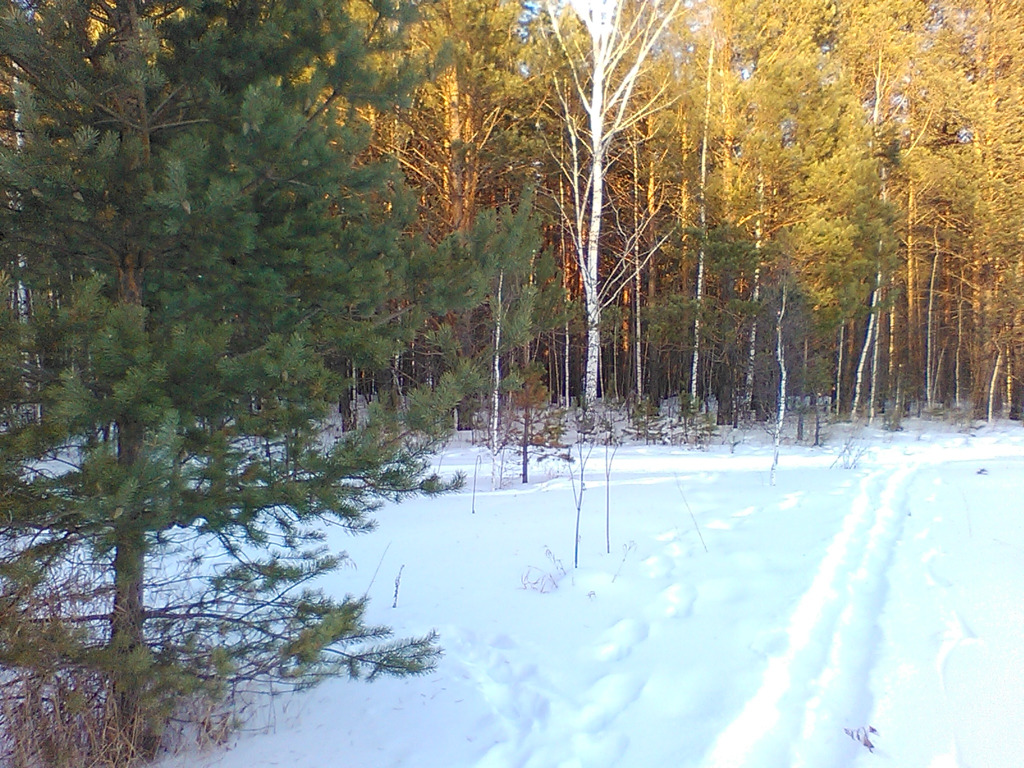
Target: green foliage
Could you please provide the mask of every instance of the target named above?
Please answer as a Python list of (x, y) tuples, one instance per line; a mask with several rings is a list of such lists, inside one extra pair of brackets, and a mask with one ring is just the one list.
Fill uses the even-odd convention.
[[(217, 695), (242, 682), (306, 685), (336, 673), (364, 676), (424, 672), (438, 655), (434, 635), (391, 641), (385, 628), (365, 625), (363, 599), (328, 599), (316, 581), (344, 561), (323, 549), (325, 525), (360, 533), (373, 528), (369, 514), (383, 502), (450, 487), (427, 473), (426, 453), (439, 432), (439, 416), (457, 400), (451, 376), (430, 393), (412, 394), (406, 418), (380, 411), (365, 428), (328, 441), (320, 429), (343, 384), (329, 362), (339, 358), (374, 362), (392, 354), (409, 329), (388, 322), (416, 282), (404, 236), (409, 208), (396, 189), (393, 168), (369, 160), (365, 110), (400, 103), (405, 72), (384, 64), (400, 42), (406, 20), (384, 4), (299, 2), (103, 3), (92, 0), (59, 0), (9, 6), (0, 17), (0, 67), (5, 125), (16, 127), (19, 138), (0, 147), (0, 179), (12, 202), (0, 212), (3, 295), (26, 294), (31, 305), (12, 304), (0, 318), (0, 664), (25, 676), (48, 670), (66, 683), (79, 675), (102, 681), (97, 700), (115, 713), (113, 731), (137, 757), (153, 753), (165, 718), (190, 695)], [(89, 583), (68, 590), (70, 573), (89, 573)]]

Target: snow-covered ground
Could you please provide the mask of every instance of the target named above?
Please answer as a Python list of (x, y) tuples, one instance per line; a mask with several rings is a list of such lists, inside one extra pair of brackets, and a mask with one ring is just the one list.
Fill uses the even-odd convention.
[[(370, 620), (391, 625), (400, 637), (438, 628), (446, 652), (435, 673), (420, 678), (359, 683), (338, 680), (275, 704), (258, 718), (270, 724), (259, 732), (240, 733), (226, 751), (178, 756), (165, 766), (360, 768), (798, 768), (1018, 768), (1024, 764), (1024, 431), (1018, 423), (961, 431), (938, 423), (917, 422), (898, 433), (832, 427), (824, 448), (783, 445), (775, 487), (769, 484), (771, 451), (763, 432), (719, 438), (704, 452), (682, 447), (625, 446), (615, 454), (610, 470), (610, 553), (605, 552), (605, 456), (598, 446), (586, 466), (578, 569), (573, 568), (575, 508), (568, 466), (555, 460), (534, 469), (535, 482), (490, 492), (488, 459), (471, 447), (450, 448), (437, 458), (442, 472), (464, 469), (470, 480), (462, 493), (383, 508), (378, 531), (364, 537), (335, 539), (358, 566), (339, 573), (329, 588), (372, 597)], [(475, 511), (471, 484), (479, 466)]]

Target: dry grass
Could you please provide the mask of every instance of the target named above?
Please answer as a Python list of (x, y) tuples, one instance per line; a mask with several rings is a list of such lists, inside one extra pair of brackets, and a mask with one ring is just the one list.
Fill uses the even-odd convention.
[[(224, 744), (238, 726), (240, 715), (234, 708), (235, 699), (219, 702), (207, 696), (197, 696), (181, 703), (170, 717), (147, 712), (125, 727), (116, 709), (116, 700), (103, 676), (92, 670), (63, 671), (46, 674), (8, 671), (0, 695), (0, 765), (4, 768), (127, 768), (151, 760), (157, 755)], [(156, 740), (145, 737), (155, 726), (160, 730)]]
[(130, 765), (143, 756), (135, 754), (130, 734), (117, 727), (118, 718), (107, 685), (94, 673), (8, 673), (0, 706), (0, 760), (13, 768), (70, 768), (117, 768)]

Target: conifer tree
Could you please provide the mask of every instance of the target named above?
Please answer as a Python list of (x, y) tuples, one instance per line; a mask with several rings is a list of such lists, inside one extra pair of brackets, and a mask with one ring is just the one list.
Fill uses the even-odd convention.
[[(384, 65), (404, 26), (393, 4), (316, 0), (33, 0), (8, 4), (0, 17), (3, 128), (9, 133), (0, 150), (0, 181), (7, 196), (0, 213), (0, 265), (9, 302), (2, 320), (0, 400), (0, 663), (8, 670), (98, 680), (92, 704), (112, 713), (114, 762), (152, 755), (163, 725), (184, 695), (222, 693), (232, 681), (280, 681), (301, 686), (340, 672), (356, 676), (424, 672), (438, 653), (432, 635), (393, 642), (386, 628), (365, 624), (362, 598), (331, 599), (316, 589), (315, 579), (343, 561), (321, 545), (328, 522), (357, 533), (373, 527), (367, 515), (384, 500), (443, 489), (440, 480), (423, 474), (425, 441), (383, 414), (366, 428), (327, 445), (319, 428), (340, 385), (324, 358), (340, 346), (372, 348), (384, 329), (388, 303), (404, 287), (403, 208), (387, 166), (365, 161), (364, 105), (384, 109), (402, 96), (404, 72)], [(59, 615), (45, 612), (46, 598), (85, 567), (91, 588), (65, 599)]]

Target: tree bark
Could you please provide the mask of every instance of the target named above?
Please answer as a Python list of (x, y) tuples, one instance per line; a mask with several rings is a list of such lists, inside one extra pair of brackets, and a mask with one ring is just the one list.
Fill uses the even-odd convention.
[[(114, 513), (114, 553), (113, 564), (114, 594), (110, 620), (109, 648), (115, 656), (110, 675), (119, 742), (129, 748), (133, 757), (139, 755), (148, 757), (155, 754), (157, 736), (152, 723), (147, 722), (145, 707), (148, 662), (144, 630), (145, 616), (144, 583), (147, 548), (145, 537), (144, 509), (136, 504), (126, 509), (118, 508)], [(134, 414), (124, 413), (116, 421), (118, 467), (124, 475), (130, 476), (143, 459), (145, 431), (144, 426)], [(128, 254), (118, 266), (118, 300), (120, 304), (142, 306), (142, 278), (139, 259), (136, 254)], [(139, 312), (139, 322), (144, 322)]]
[(780, 309), (777, 314), (776, 327), (776, 359), (779, 367), (780, 375), (777, 409), (773, 440), (774, 445), (773, 458), (770, 474), (770, 484), (774, 487), (781, 443), (781, 437), (786, 411), (787, 370), (784, 351), (783, 338), (783, 323), (787, 301), (787, 286), (783, 284)]
[(503, 279), (503, 271), (499, 271), (499, 275), (494, 312), (494, 321), (495, 325), (492, 361), (492, 381), (490, 431), (490, 445), (492, 461), (492, 489), (497, 489), (501, 484), (498, 456), (500, 448), (499, 431), (500, 385), (501, 381), (500, 364), (500, 356), (503, 315), (502, 309)]
[(860, 413), (860, 403), (862, 391), (864, 369), (866, 365), (871, 345), (877, 343), (877, 316), (878, 296), (881, 279), (881, 271), (880, 266), (876, 276), (876, 283), (871, 295), (870, 309), (864, 342), (859, 359), (856, 375), (854, 397), (850, 416), (856, 421)]
[(926, 327), (925, 362), (925, 376), (926, 402), (929, 409), (933, 408), (936, 396), (936, 379), (933, 371), (934, 351), (934, 305), (937, 274), (941, 256), (936, 225), (933, 230), (934, 252), (928, 292)]
[(712, 37), (709, 49), (708, 68), (706, 83), (706, 94), (700, 165), (700, 197), (699, 216), (700, 236), (695, 293), (694, 348), (691, 364), (690, 389), (691, 403), (696, 404), (698, 395), (698, 379), (701, 349), (701, 312), (703, 304), (704, 277), (707, 235), (707, 158), (711, 95), (715, 42)]

